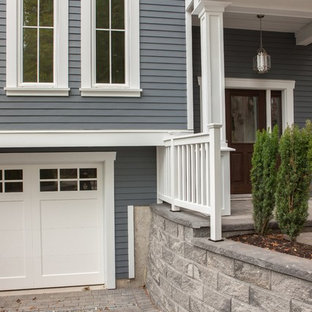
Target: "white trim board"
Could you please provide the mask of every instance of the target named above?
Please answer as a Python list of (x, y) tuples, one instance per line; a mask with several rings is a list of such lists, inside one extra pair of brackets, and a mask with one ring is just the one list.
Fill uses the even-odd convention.
[(108, 152), (80, 153), (32, 153), (30, 158), (28, 153), (6, 153), (0, 154), (0, 165), (29, 165), (33, 164), (37, 165), (44, 164), (68, 164), (76, 162), (81, 163), (99, 162), (103, 164), (104, 190), (103, 189), (104, 217), (104, 231), (103, 233), (105, 245), (104, 243), (104, 280), (105, 286), (109, 289), (113, 289), (116, 287), (115, 264), (115, 212), (114, 189), (114, 162), (116, 159), (116, 152)]
[(163, 146), (164, 139), (171, 135), (174, 136), (194, 133), (192, 131), (184, 130), (114, 130), (116, 131), (108, 130), (88, 130), (67, 130), (54, 131), (0, 131), (0, 137), (1, 143), (0, 148), (33, 148), (56, 147), (102, 147), (125, 146)]
[(135, 225), (134, 218), (134, 206), (130, 204), (127, 208), (128, 214), (128, 271), (129, 269), (128, 278), (130, 279), (134, 279), (135, 277), (135, 232), (134, 223)]
[(280, 80), (258, 79), (234, 78), (225, 78), (225, 89), (238, 89), (261, 90), (266, 90), (267, 121), (267, 128), (271, 127), (271, 114), (270, 107), (271, 95), (271, 91), (276, 90), (282, 91), (282, 113), (283, 131), (288, 125), (292, 125), (294, 122), (294, 97), (295, 81), (287, 80)]

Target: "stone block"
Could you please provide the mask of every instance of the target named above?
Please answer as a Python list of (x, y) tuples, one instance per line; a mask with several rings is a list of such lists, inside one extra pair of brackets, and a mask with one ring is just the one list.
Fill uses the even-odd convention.
[(231, 298), (228, 296), (220, 293), (216, 291), (209, 287), (204, 287), (204, 303), (220, 312), (230, 312), (231, 310)]
[(182, 284), (182, 274), (176, 271), (170, 267), (168, 267), (167, 270), (167, 277), (166, 275), (167, 280), (175, 286), (179, 288), (181, 288)]
[(184, 246), (184, 256), (185, 258), (193, 260), (196, 263), (203, 264), (201, 265), (206, 265), (207, 261), (207, 252), (203, 249), (196, 247), (188, 243), (185, 243)]
[(208, 268), (205, 266), (197, 264), (194, 264), (193, 269), (193, 278), (199, 281), (204, 284), (205, 284), (209, 283), (209, 287), (216, 289), (217, 289), (218, 272), (215, 270)]
[(297, 300), (292, 300), (291, 305), (291, 312), (311, 312), (312, 310), (312, 306), (311, 304), (307, 304)]
[(207, 266), (210, 267), (216, 268), (217, 270), (222, 272), (230, 276), (234, 276), (234, 260), (230, 258), (225, 257), (221, 255), (213, 253), (208, 251), (207, 254)]
[(182, 225), (178, 225), (178, 231), (177, 235), (179, 240), (184, 241), (184, 226)]
[(190, 297), (188, 293), (183, 292), (175, 287), (172, 287), (172, 297), (173, 301), (174, 301), (180, 306), (187, 310), (189, 309), (189, 299)]
[(154, 258), (154, 263), (156, 268), (158, 269), (159, 273), (163, 275), (164, 276), (166, 276), (167, 270), (167, 266), (165, 262), (161, 259), (157, 258)]
[(160, 244), (158, 239), (151, 239), (149, 243), (149, 252), (153, 254), (158, 256), (158, 258), (160, 254), (161, 256), (161, 246), (162, 248), (161, 244)]
[(175, 254), (168, 249), (169, 248), (163, 247), (162, 250), (162, 260), (166, 263), (172, 265), (173, 265), (174, 262)]
[(184, 256), (184, 241), (177, 238), (171, 237), (169, 237), (169, 249), (175, 253), (178, 254), (182, 256)]
[(150, 261), (149, 266), (149, 271), (151, 276), (155, 281), (159, 286), (160, 280), (160, 274), (158, 270), (152, 261)]
[(159, 242), (164, 246), (169, 248), (169, 236), (166, 232), (162, 231), (159, 231)]
[(278, 293), (282, 293), (286, 295), (290, 298), (298, 299), (310, 304), (312, 304), (312, 283), (296, 278), (281, 274), (280, 273), (272, 272), (272, 291)]
[(175, 223), (169, 220), (165, 219), (165, 232), (175, 237), (178, 237), (178, 227), (177, 223)]
[(218, 291), (226, 294), (239, 300), (244, 302), (249, 303), (249, 285), (234, 278), (228, 276), (221, 273), (219, 273), (218, 276)]
[(234, 263), (235, 271), (235, 277), (240, 280), (243, 281), (253, 284), (266, 289), (270, 289), (271, 272), (268, 270), (259, 267), (254, 265), (235, 260), (235, 265)]
[(156, 225), (156, 226), (162, 230), (166, 229), (165, 228), (165, 219), (162, 217), (154, 213), (153, 212), (153, 216), (152, 223)]
[(190, 299), (190, 306), (189, 311), (192, 312), (218, 312), (217, 310), (213, 309), (213, 308), (206, 305), (200, 300), (191, 296)]
[(155, 305), (158, 305), (158, 303), (162, 302), (162, 292), (160, 288), (157, 285), (152, 277), (148, 275), (147, 277), (146, 284), (148, 291), (149, 294), (152, 301)]
[(166, 295), (167, 293), (167, 296), (171, 297), (172, 295), (172, 287), (170, 283), (168, 282), (164, 276), (160, 275), (159, 279), (160, 281), (159, 285), (162, 290), (163, 290)]
[(251, 287), (250, 290), (250, 304), (261, 309), (261, 311), (266, 312), (289, 312), (290, 310), (290, 300), (286, 298), (285, 298), (281, 292), (282, 297), (278, 296), (271, 291), (268, 291), (261, 288), (255, 287)]
[(180, 306), (178, 306), (178, 312), (188, 312), (190, 311), (183, 308)]
[(193, 229), (189, 227), (184, 227), (184, 241), (188, 242), (192, 242), (191, 241), (193, 238)]
[(188, 263), (186, 266), (186, 271), (185, 273), (188, 277), (193, 278), (194, 276), (194, 267), (193, 263)]
[(202, 300), (203, 298), (203, 287), (202, 283), (196, 281), (186, 276), (182, 276), (182, 281), (181, 290), (185, 293), (198, 298)]
[(150, 231), (150, 240), (159, 240), (159, 238), (160, 228), (154, 223), (152, 223)]
[(178, 307), (176, 303), (165, 295), (163, 295), (162, 299), (162, 303), (165, 310), (163, 311), (172, 312), (178, 312)]
[(182, 273), (186, 274), (187, 270), (187, 262), (184, 258), (179, 256), (180, 255), (175, 254), (175, 257), (174, 257), (172, 266), (178, 271)]
[(232, 308), (231, 312), (263, 312), (262, 310), (256, 307), (250, 305), (246, 303), (244, 303), (234, 299), (232, 299)]

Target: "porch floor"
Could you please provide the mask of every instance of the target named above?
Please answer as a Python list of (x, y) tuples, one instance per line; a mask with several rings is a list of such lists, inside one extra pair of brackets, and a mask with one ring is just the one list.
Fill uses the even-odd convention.
[[(231, 216), (222, 216), (222, 224), (223, 236), (226, 237), (243, 234), (252, 233), (254, 230), (252, 212), (253, 208), (251, 199), (246, 199), (244, 200), (231, 200)], [(208, 217), (202, 214), (183, 209), (179, 212), (170, 212), (170, 205), (163, 203), (165, 204), (159, 204), (154, 206), (155, 209), (161, 209), (163, 213), (167, 214), (177, 222), (186, 226), (193, 228), (197, 236), (209, 236), (210, 221)], [(309, 201), (309, 216), (304, 228), (303, 232), (311, 232), (301, 236), (298, 241), (303, 241), (301, 242), (312, 244), (312, 197)], [(274, 230), (278, 228), (276, 221), (272, 220), (270, 223), (270, 227)]]

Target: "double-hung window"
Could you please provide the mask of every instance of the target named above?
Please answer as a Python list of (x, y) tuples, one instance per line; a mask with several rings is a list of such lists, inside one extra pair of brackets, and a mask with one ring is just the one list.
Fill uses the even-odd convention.
[(69, 94), (68, 82), (68, 0), (11, 0), (7, 2), (7, 84), (5, 89), (8, 96), (13, 96), (65, 96)]
[(141, 93), (140, 87), (139, 56), (139, 0), (91, 0), (89, 1), (82, 1), (81, 15), (82, 23), (82, 36), (81, 43), (82, 49), (81, 53), (82, 81), (81, 92), (82, 96), (128, 96), (139, 97)]

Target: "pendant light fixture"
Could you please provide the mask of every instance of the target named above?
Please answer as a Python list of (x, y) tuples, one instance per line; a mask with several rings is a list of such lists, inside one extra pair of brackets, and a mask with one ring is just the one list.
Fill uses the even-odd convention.
[(271, 68), (271, 58), (263, 47), (262, 32), (262, 20), (264, 17), (264, 15), (257, 15), (257, 16), (260, 21), (260, 47), (257, 52), (257, 55), (254, 57), (253, 62), (253, 68), (257, 73), (262, 74), (269, 72), (269, 71)]

